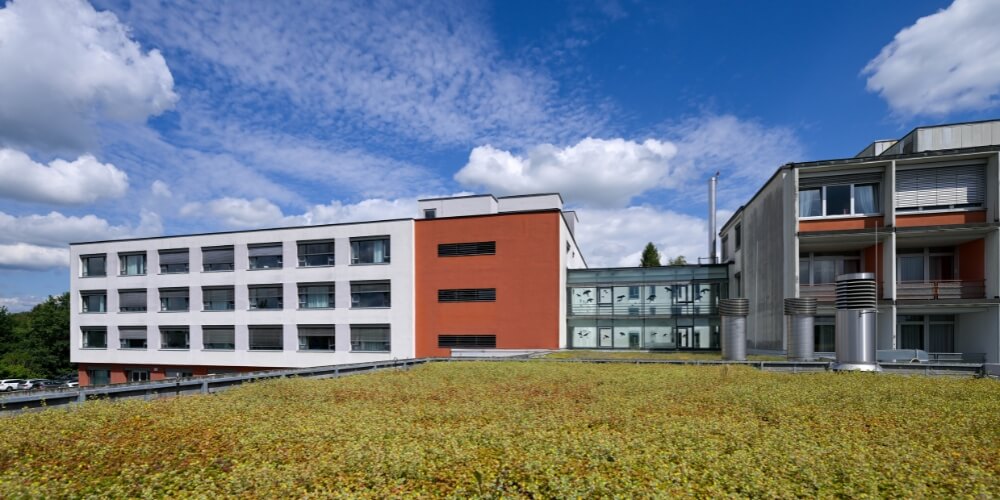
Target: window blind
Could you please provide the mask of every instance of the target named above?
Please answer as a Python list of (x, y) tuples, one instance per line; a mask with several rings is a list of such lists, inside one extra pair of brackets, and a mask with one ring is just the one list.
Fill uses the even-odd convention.
[(186, 249), (181, 251), (163, 251), (159, 252), (160, 264), (186, 264), (189, 260), (189, 253)]
[(125, 308), (145, 308), (147, 305), (147, 292), (144, 290), (140, 290), (136, 291), (123, 291), (119, 292), (119, 299), (120, 307)]
[(202, 249), (203, 255), (203, 262), (206, 264), (220, 264), (233, 263), (234, 259), (234, 252), (233, 247), (229, 246), (230, 247), (216, 247), (204, 248)]
[(159, 289), (160, 299), (181, 298), (188, 298), (189, 293), (187, 288), (173, 288), (169, 289)]
[(119, 327), (119, 338), (128, 340), (129, 339), (147, 339), (147, 331), (146, 327)]
[(937, 208), (953, 208), (982, 205), (985, 197), (985, 168), (980, 165), (925, 169), (903, 170), (897, 171), (895, 207), (900, 209)]
[(857, 184), (880, 183), (883, 175), (881, 172), (872, 172), (870, 173), (862, 173), (830, 176), (810, 177), (800, 177), (799, 182), (799, 189), (810, 189), (833, 185)]
[(332, 325), (319, 325), (301, 326), (298, 327), (298, 332), (299, 336), (331, 336), (335, 335), (335, 327)]
[(249, 257), (270, 256), (282, 256), (282, 244), (269, 244), (267, 245), (257, 245), (248, 247)]

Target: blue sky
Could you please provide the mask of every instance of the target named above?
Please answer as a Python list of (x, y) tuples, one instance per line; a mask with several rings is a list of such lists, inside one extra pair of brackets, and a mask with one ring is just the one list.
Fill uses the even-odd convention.
[(632, 265), (646, 241), (654, 241), (665, 255), (704, 256), (705, 180), (720, 169), (720, 217), (728, 217), (783, 162), (853, 156), (873, 139), (900, 137), (916, 125), (995, 118), (1000, 90), (1000, 19), (991, 0), (846, 2), (469, 2), (253, 2), (16, 0), (0, 7), (0, 304), (19, 311), (68, 288), (68, 242), (116, 238), (413, 216), (418, 197), (477, 192), (505, 194), (558, 190), (581, 217), (578, 238), (591, 265)]

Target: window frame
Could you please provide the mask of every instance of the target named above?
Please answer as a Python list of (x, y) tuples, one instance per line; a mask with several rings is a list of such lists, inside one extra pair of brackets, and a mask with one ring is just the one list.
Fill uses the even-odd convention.
[[(284, 351), (284, 330), (283, 325), (248, 325), (248, 351), (255, 352), (280, 352)], [(276, 347), (264, 348), (258, 347), (254, 347), (254, 333), (261, 333), (260, 330), (276, 330), (279, 332), (278, 339), (280, 344)]]
[[(336, 352), (336, 329), (335, 325), (329, 324), (301, 324), (297, 326), (297, 333), (298, 351), (303, 352)], [(313, 338), (326, 338), (327, 349), (315, 349), (309, 347), (309, 340), (307, 340)], [(329, 330), (329, 334), (308, 333), (304, 334), (304, 330), (320, 330), (323, 329)]]
[[(298, 309), (303, 310), (322, 310), (335, 309), (336, 305), (335, 301), (336, 297), (336, 286), (335, 282), (312, 282), (308, 283), (297, 283), (297, 289)], [(315, 288), (321, 287), (325, 287), (329, 290), (324, 294), (328, 296), (328, 305), (323, 307), (309, 307), (309, 296), (314, 295), (325, 295), (323, 294), (316, 294), (304, 293), (302, 289)]]
[[(798, 216), (799, 220), (814, 220), (836, 218), (872, 217), (884, 215), (882, 195), (882, 182), (856, 182), (854, 183), (836, 183), (824, 184), (818, 187), (802, 188), (798, 189), (797, 193), (799, 197), (799, 207)], [(838, 187), (842, 186), (850, 186), (850, 214), (827, 214), (827, 203), (828, 199), (827, 192), (827, 187)], [(873, 201), (875, 205), (875, 211), (871, 213), (857, 213), (856, 192), (858, 186), (875, 186), (875, 190)], [(805, 191), (813, 191), (820, 190), (820, 215), (811, 215), (805, 216), (801, 215), (801, 193)]]
[[(79, 292), (81, 300), (81, 314), (103, 314), (107, 313), (108, 299), (107, 290), (82, 290)], [(88, 297), (103, 297), (100, 310), (94, 311), (89, 310), (89, 304)]]
[[(218, 246), (201, 247), (202, 257), (202, 272), (231, 272), (235, 271), (235, 245), (222, 245)], [(232, 254), (232, 258), (230, 262), (220, 263), (207, 263), (205, 257), (206, 250), (210, 252), (215, 251), (228, 251)], [(217, 268), (214, 266), (227, 266), (229, 267)]]
[[(297, 267), (304, 268), (327, 267), (335, 266), (336, 256), (336, 248), (334, 238), (327, 240), (302, 240), (296, 242), (297, 258)], [(304, 247), (311, 245), (317, 245), (320, 244), (326, 244), (330, 245), (330, 252), (309, 253), (304, 251)], [(327, 255), (327, 264), (307, 264), (308, 257), (315, 256), (322, 256)]]
[[(214, 286), (202, 286), (202, 312), (216, 312), (235, 311), (235, 285), (216, 285)], [(207, 293), (205, 292), (212, 292), (214, 291), (226, 291), (231, 293), (232, 299), (223, 301), (218, 300), (206, 301)], [(210, 303), (214, 304), (224, 302), (229, 306), (223, 309), (213, 308), (206, 307)]]
[[(236, 333), (234, 325), (202, 325), (202, 351), (235, 351), (236, 345)], [(209, 347), (210, 343), (206, 342), (207, 338), (206, 331), (222, 331), (225, 330), (232, 335), (232, 343), (226, 343), (214, 342), (210, 344), (213, 345), (219, 344), (227, 347)]]
[[(81, 336), (81, 349), (94, 350), (107, 350), (108, 338), (107, 327), (103, 326), (80, 326)], [(96, 333), (103, 334), (103, 345), (90, 345), (90, 333)]]
[[(158, 250), (158, 258), (159, 274), (188, 274), (190, 271), (190, 250), (185, 248), (183, 249), (170, 249)], [(170, 255), (173, 254), (187, 254), (187, 260), (182, 264), (163, 264), (163, 255)], [(183, 266), (183, 270), (164, 270), (164, 265), (169, 266)]]
[[(352, 324), (350, 327), (351, 352), (384, 353), (391, 352), (392, 346), (392, 338), (391, 325), (387, 324)], [(367, 330), (385, 330), (388, 339), (384, 341), (356, 340), (356, 333), (361, 333)], [(360, 349), (359, 347), (365, 345), (365, 343), (371, 344), (380, 343), (385, 343), (385, 349)]]
[[(351, 265), (386, 265), (391, 264), (391, 237), (387, 235), (383, 236), (359, 237), (350, 239), (351, 255)], [(372, 243), (385, 240), (384, 244), (383, 261), (374, 261), (374, 248), (372, 252), (373, 262), (362, 262), (359, 256), (361, 244), (368, 243)]]
[[(283, 284), (260, 284), (258, 285), (247, 285), (249, 303), (248, 308), (252, 311), (275, 311), (284, 309), (284, 300), (283, 302), (284, 289)], [(277, 307), (259, 307), (258, 304), (260, 299), (254, 297), (254, 291), (262, 289), (278, 289), (280, 294), (276, 297), (264, 297), (264, 299), (277, 299)]]
[[(388, 309), (392, 307), (392, 288), (390, 280), (375, 280), (371, 281), (350, 281), (351, 305), (351, 309)], [(360, 306), (361, 301), (360, 299), (356, 300), (356, 295), (361, 293), (372, 294), (386, 294), (385, 300), (386, 304), (379, 306)], [(356, 291), (355, 286), (365, 286), (367, 285), (383, 285), (387, 286), (387, 291)]]
[[(120, 267), (119, 272), (119, 276), (123, 277), (134, 276), (144, 276), (148, 274), (148, 256), (146, 251), (139, 252), (124, 252), (118, 253)], [(128, 267), (127, 260), (130, 257), (142, 257), (142, 271), (134, 274), (130, 274), (126, 272)]]
[[(160, 306), (159, 312), (190, 312), (190, 287), (163, 287), (157, 289)], [(180, 297), (164, 297), (164, 292), (179, 292), (181, 291), (185, 291), (187, 295), (183, 297), (183, 309), (169, 308), (170, 300), (180, 300)]]
[[(280, 242), (273, 242), (269, 243), (263, 243), (247, 244), (248, 253), (247, 257), (248, 261), (247, 265), (247, 269), (252, 271), (265, 270), (275, 270), (283, 268), (284, 254), (284, 245)], [(278, 248), (278, 254), (270, 253), (262, 255), (251, 255), (254, 249), (273, 249)], [(268, 266), (263, 266), (259, 264), (257, 259), (273, 259), (274, 265)]]
[[(119, 340), (119, 350), (148, 350), (148, 343), (149, 337), (148, 332), (148, 328), (144, 326), (118, 326)], [(138, 340), (138, 338), (123, 338), (123, 330), (128, 331), (137, 331), (141, 329), (144, 335), (142, 339), (142, 347), (129, 346), (125, 345), (127, 341), (134, 340)]]
[[(186, 326), (159, 326), (160, 343), (159, 350), (174, 351), (190, 351), (190, 328)], [(177, 334), (179, 333), (183, 333), (184, 339), (183, 347), (172, 347), (167, 344), (168, 334)]]
[[(119, 299), (118, 303), (119, 307), (119, 313), (143, 313), (148, 312), (148, 296), (149, 294), (147, 289), (118, 289)], [(132, 310), (130, 309), (126, 309), (126, 307), (130, 308), (133, 306), (125, 306), (121, 305), (125, 302), (122, 298), (122, 293), (127, 294), (135, 294), (142, 293), (146, 298), (141, 309)]]
[[(80, 255), (80, 277), (86, 278), (99, 277), (107, 277), (107, 256), (106, 252), (101, 254), (94, 254)], [(101, 274), (90, 274), (87, 272), (90, 268), (88, 261), (94, 258), (99, 258), (103, 259), (104, 263)]]

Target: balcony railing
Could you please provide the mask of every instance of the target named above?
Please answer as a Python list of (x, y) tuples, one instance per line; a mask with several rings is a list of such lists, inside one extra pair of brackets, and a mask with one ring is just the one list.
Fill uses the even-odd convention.
[(634, 317), (698, 315), (718, 315), (717, 305), (703, 304), (661, 304), (657, 305), (635, 304), (574, 304), (569, 306), (568, 310), (569, 316), (630, 316)]
[(981, 280), (941, 280), (925, 282), (898, 282), (897, 287), (897, 300), (927, 300), (950, 299), (980, 299), (985, 298), (985, 282)]
[[(835, 302), (836, 294), (836, 285), (833, 283), (825, 284), (800, 284), (800, 298), (814, 298), (821, 303), (831, 303)], [(883, 296), (883, 287), (881, 282), (877, 284), (877, 295), (880, 300)]]

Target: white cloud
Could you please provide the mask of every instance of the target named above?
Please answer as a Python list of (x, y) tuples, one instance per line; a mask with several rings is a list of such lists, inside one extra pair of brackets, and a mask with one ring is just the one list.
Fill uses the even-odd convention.
[(38, 304), (44, 301), (45, 299), (32, 296), (28, 296), (26, 297), (0, 297), (0, 307), (5, 307), (10, 312), (19, 312), (28, 311)]
[(580, 220), (576, 227), (576, 239), (590, 267), (635, 267), (639, 265), (641, 252), (648, 242), (654, 242), (661, 254), (661, 261), (664, 265), (669, 258), (683, 255), (689, 263), (696, 263), (699, 257), (707, 257), (707, 224), (704, 218), (659, 209), (649, 206), (634, 206), (620, 209), (581, 209), (577, 211)]
[(252, 199), (224, 197), (206, 202), (194, 202), (186, 204), (181, 210), (181, 215), (221, 221), (222, 225), (231, 228), (245, 228), (278, 227), (407, 218), (413, 217), (417, 210), (417, 198), (387, 199), (366, 199), (354, 204), (347, 204), (335, 199), (331, 203), (313, 205), (304, 213), (286, 216), (279, 206), (263, 198)]
[(163, 230), (159, 216), (152, 212), (142, 211), (137, 226), (121, 225), (111, 225), (105, 220), (94, 215), (76, 216), (66, 216), (58, 212), (52, 212), (46, 215), (13, 216), (0, 211), (0, 243), (21, 243), (33, 245), (58, 247), (77, 242), (136, 237), (153, 236), (161, 234)]
[(124, 195), (128, 187), (128, 175), (111, 164), (98, 162), (92, 155), (84, 155), (71, 162), (59, 159), (52, 161), (47, 166), (35, 162), (25, 153), (11, 149), (0, 149), (0, 196), (23, 201), (62, 204), (78, 204), (91, 203), (103, 198), (116, 198)]
[(69, 248), (55, 248), (19, 243), (15, 244), (0, 244), (0, 269), (16, 269), (39, 270), (69, 266)]
[(564, 139), (599, 127), (606, 119), (582, 105), (568, 103), (558, 82), (544, 70), (504, 57), (502, 45), (493, 37), (486, 10), (469, 2), (312, 2), (292, 10), (279, 2), (264, 2), (249, 9), (241, 3), (189, 1), (161, 3), (134, 2), (117, 10), (123, 18), (161, 46), (176, 47), (192, 57), (176, 63), (196, 66), (207, 88), (239, 103), (273, 99), (296, 106), (284, 119), (307, 119), (314, 128), (327, 126), (369, 140), (395, 141), (394, 135), (437, 144), (535, 141), (540, 137)]
[(98, 12), (84, 0), (13, 0), (0, 10), (0, 103), (0, 143), (44, 149), (61, 148), (80, 150), (94, 143), (94, 124), (102, 119), (138, 122), (172, 107), (178, 98), (173, 89), (173, 78), (161, 54), (156, 49), (145, 53), (130, 37), (129, 29), (111, 12)]
[(878, 94), (887, 101), (892, 111), (905, 116), (921, 115), (942, 115), (957, 111), (980, 110), (997, 106), (1000, 101), (1000, 7), (995, 0), (956, 0), (951, 6), (934, 14), (918, 19), (916, 23), (900, 31), (862, 71), (867, 77), (867, 89)]
[(673, 123), (667, 127), (667, 134), (677, 147), (678, 153), (674, 161), (676, 169), (686, 181), (685, 189), (675, 191), (675, 203), (685, 204), (707, 198), (707, 179), (717, 171), (722, 171), (719, 186), (719, 207), (735, 208), (745, 203), (781, 165), (789, 162), (805, 160), (805, 148), (792, 129), (779, 126), (768, 126), (760, 122), (731, 115), (707, 114)]
[(251, 228), (283, 225), (282, 222), (285, 218), (280, 207), (263, 198), (250, 199), (226, 197), (204, 203), (198, 202), (188, 203), (181, 208), (180, 215), (198, 217), (209, 217), (220, 220), (224, 226), (236, 228)]
[(486, 145), (472, 150), (467, 164), (454, 177), (463, 185), (484, 188), (497, 194), (519, 194), (541, 192), (560, 192), (569, 202), (605, 207), (624, 206), (633, 198), (648, 190), (660, 187), (676, 187), (681, 179), (669, 163), (678, 150), (673, 144), (652, 139), (640, 143), (622, 139), (601, 139), (587, 138), (574, 145), (564, 148), (543, 144), (530, 149), (523, 157)]
[(168, 185), (164, 181), (157, 179), (151, 185), (151, 191), (153, 195), (159, 197), (168, 198), (172, 197), (172, 193)]

